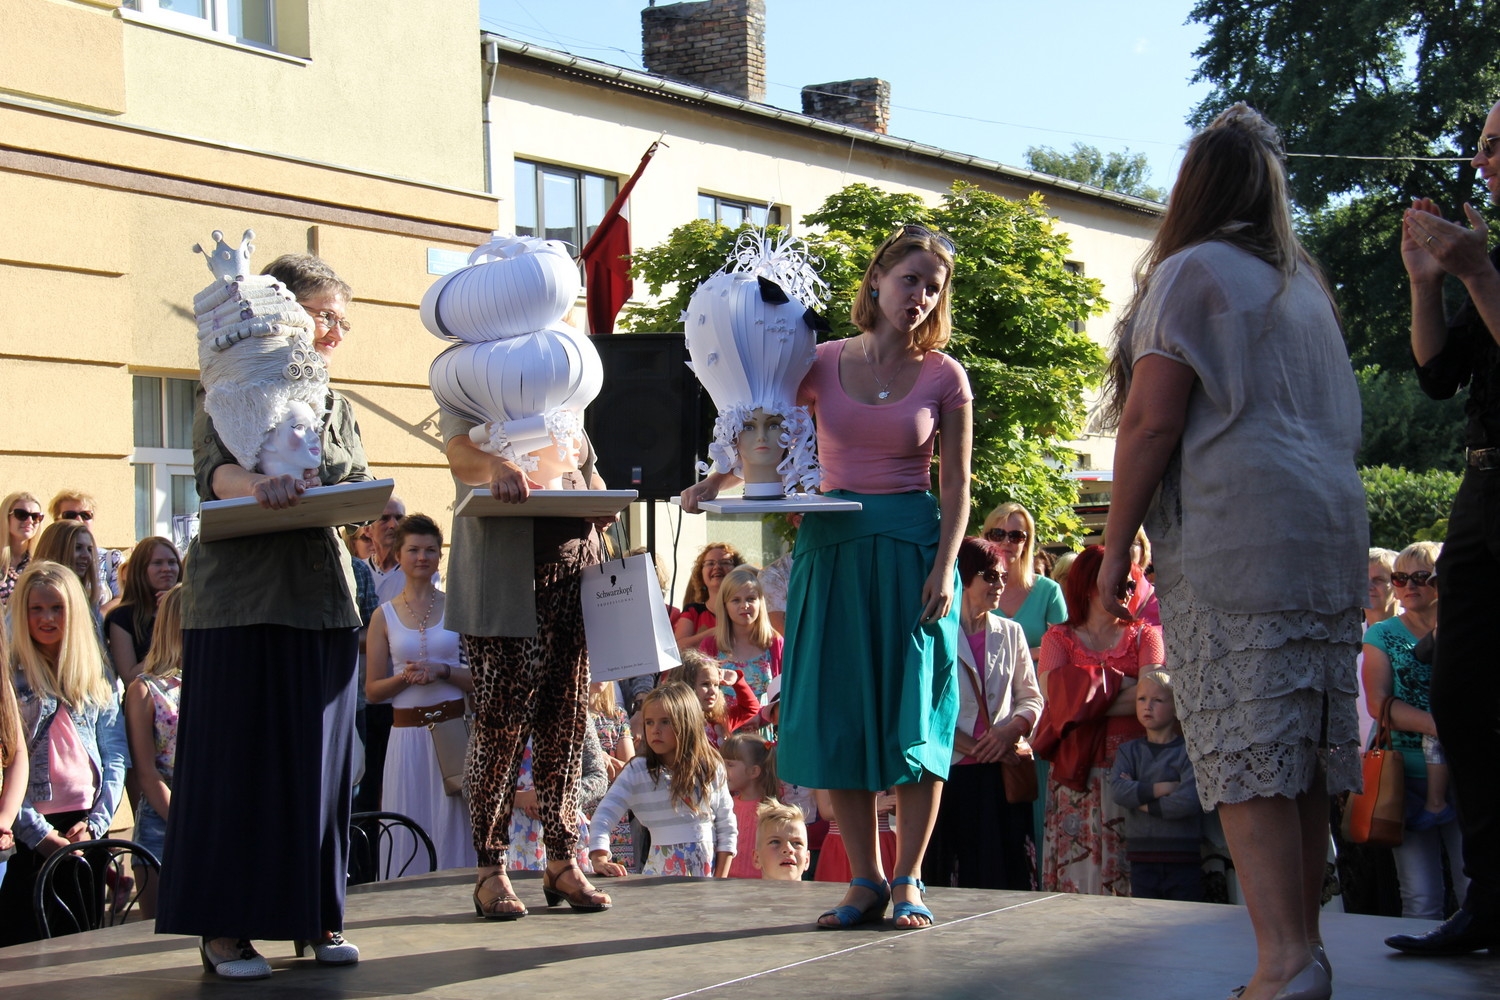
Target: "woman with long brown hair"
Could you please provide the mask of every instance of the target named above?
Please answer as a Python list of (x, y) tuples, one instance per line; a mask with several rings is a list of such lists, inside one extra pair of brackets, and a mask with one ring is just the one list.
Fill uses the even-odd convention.
[(1250, 107), (1236, 103), (1192, 139), (1131, 303), (1120, 320), (1107, 412), (1118, 424), (1113, 495), (1097, 589), (1122, 617), (1131, 541), (1144, 518), (1152, 542), (1168, 665), (1202, 805), (1219, 811), (1258, 944), (1257, 969), (1241, 994), (1248, 1000), (1329, 997), (1331, 972), (1317, 925), (1329, 823), (1328, 796), (1360, 786), (1354, 672), (1367, 579), (1360, 572), (1368, 546), (1364, 496), (1354, 461), (1360, 438), (1361, 403), (1328, 285), (1294, 235), (1280, 135)]
[(181, 576), (181, 558), (172, 542), (162, 536), (150, 536), (137, 543), (125, 565), (122, 602), (105, 615), (106, 639), (116, 671), (127, 684), (140, 673), (142, 663), (150, 646), (159, 603), (165, 593), (178, 583)]

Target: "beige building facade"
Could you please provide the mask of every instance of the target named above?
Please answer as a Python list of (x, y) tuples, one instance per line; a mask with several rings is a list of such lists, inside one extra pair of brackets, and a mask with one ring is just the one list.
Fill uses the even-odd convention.
[(425, 372), (439, 345), (417, 320), (417, 304), (432, 279), (428, 263), (476, 245), (496, 224), (496, 198), (485, 193), (477, 3), (409, 0), (378, 17), (360, 0), (203, 0), (202, 5), (98, 0), (0, 0), (0, 206), (0, 348), (12, 417), (0, 446), (0, 492), (28, 489), (44, 504), (61, 487), (82, 488), (98, 499), (98, 543), (123, 549), (144, 533), (170, 533), (173, 517), (197, 509), (191, 478), (191, 392), (198, 365), (191, 299), (210, 279), (204, 260), (189, 251), (219, 228), (231, 243), (252, 228), (260, 265), (285, 252), (311, 251), (328, 259), (356, 291), (348, 313), (354, 328), (332, 362), (334, 385), (354, 401), (374, 474), (393, 477), (412, 508), (443, 512), (453, 500)]

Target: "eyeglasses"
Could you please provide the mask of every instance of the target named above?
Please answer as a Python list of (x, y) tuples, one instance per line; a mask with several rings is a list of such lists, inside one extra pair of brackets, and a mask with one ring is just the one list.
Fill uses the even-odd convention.
[(310, 314), (314, 321), (321, 324), (328, 329), (338, 328), (344, 334), (348, 334), (351, 329), (351, 323), (346, 319), (328, 311), (318, 311)]
[(1029, 537), (1027, 532), (1019, 530), (1007, 531), (999, 528), (987, 531), (984, 537), (988, 540), (997, 543), (1007, 541), (1016, 545), (1024, 544)]
[(11, 511), (11, 515), (18, 521), (30, 521), (33, 523), (39, 523), (44, 519), (44, 515), (40, 512), (31, 512), (20, 509), (15, 509)]
[(911, 235), (930, 238), (934, 240), (947, 251), (950, 256), (957, 256), (955, 244), (948, 237), (925, 226), (918, 224), (903, 224), (893, 236), (900, 235)]
[(1409, 583), (1414, 586), (1426, 586), (1436, 579), (1436, 573), (1427, 571), (1418, 571), (1413, 573), (1393, 572), (1391, 576), (1392, 583), (1397, 586), (1405, 586)]
[(1478, 142), (1479, 150), (1487, 159), (1494, 155), (1494, 146), (1497, 141), (1500, 141), (1500, 135), (1483, 135)]
[(1002, 582), (1007, 579), (1008, 574), (1003, 573), (995, 569), (988, 569), (980, 572), (979, 575), (986, 583), (993, 584)]
[(59, 516), (61, 519), (91, 521), (94, 517), (93, 511), (79, 510), (61, 512)]
[(731, 569), (735, 568), (738, 564), (732, 560), (725, 559), (723, 560), (705, 560), (702, 564), (703, 568), (708, 568), (712, 567), (717, 568)]

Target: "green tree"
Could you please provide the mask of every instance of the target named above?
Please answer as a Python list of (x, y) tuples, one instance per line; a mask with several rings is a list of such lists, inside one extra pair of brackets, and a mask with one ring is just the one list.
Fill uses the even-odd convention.
[[(1209, 27), (1195, 78), (1214, 87), (1190, 118), (1200, 126), (1234, 101), (1244, 100), (1269, 116), (1284, 132), (1293, 195), (1306, 245), (1327, 269), (1343, 313), (1351, 355), (1357, 367), (1376, 365), (1388, 372), (1409, 370), (1407, 285), (1397, 249), (1401, 211), (1413, 196), (1433, 196), (1451, 217), (1464, 200), (1475, 200), (1475, 171), (1467, 164), (1489, 106), (1500, 93), (1500, 47), (1475, 41), (1500, 37), (1500, 4), (1483, 0), (1198, 0), (1189, 18)], [(1443, 450), (1457, 449), (1457, 436)], [(1419, 454), (1402, 458), (1423, 463)]]
[(1150, 171), (1146, 155), (1142, 153), (1131, 154), (1128, 148), (1123, 152), (1102, 152), (1098, 147), (1075, 142), (1071, 153), (1065, 153), (1048, 146), (1029, 147), (1024, 155), (1030, 169), (1117, 192), (1160, 202), (1165, 201), (1165, 191), (1149, 184)]
[(1387, 466), (1361, 468), (1360, 473), (1365, 488), (1371, 545), (1398, 551), (1419, 538), (1434, 538), (1436, 525), (1448, 515), (1461, 478), (1454, 472), (1436, 471), (1417, 473)]
[[(889, 193), (862, 183), (843, 188), (802, 221), (819, 228), (805, 237), (823, 263), (822, 276), (831, 288), (827, 312), (837, 338), (857, 332), (848, 319), (852, 298), (875, 247), (901, 223), (920, 222), (950, 235), (958, 248), (952, 295), (955, 334), (947, 350), (967, 368), (975, 396), (975, 439), (972, 486), (976, 521), (999, 501), (1018, 500), (1034, 512), (1044, 538), (1076, 534), (1081, 524), (1071, 508), (1077, 499), (1076, 484), (1064, 475), (1077, 457), (1061, 444), (1080, 435), (1085, 417), (1084, 393), (1098, 384), (1104, 360), (1101, 350), (1081, 331), (1082, 322), (1105, 309), (1100, 283), (1067, 268), (1068, 240), (1057, 229), (1039, 195), (1016, 202), (958, 182), (935, 208), (913, 195)], [(695, 221), (675, 229), (664, 244), (636, 252), (632, 271), (661, 302), (629, 312), (621, 324), (627, 330), (677, 330), (693, 288), (723, 263), (739, 232), (713, 223)]]
[(1465, 420), (1462, 403), (1458, 398), (1435, 402), (1422, 391), (1408, 366), (1392, 371), (1384, 371), (1375, 365), (1356, 371), (1363, 408), (1362, 440), (1358, 460), (1360, 466), (1387, 466), (1423, 470), (1463, 471), (1462, 453), (1459, 447)]

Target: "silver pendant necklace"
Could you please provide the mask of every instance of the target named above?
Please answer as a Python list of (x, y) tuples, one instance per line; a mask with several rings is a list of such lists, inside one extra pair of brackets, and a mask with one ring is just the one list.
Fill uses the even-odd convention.
[(868, 365), (879, 390), (876, 396), (880, 399), (886, 399), (891, 395), (890, 387), (901, 371), (900, 364), (890, 378), (882, 383), (876, 371), (874, 363), (868, 348), (868, 342), (861, 339), (862, 348)]

